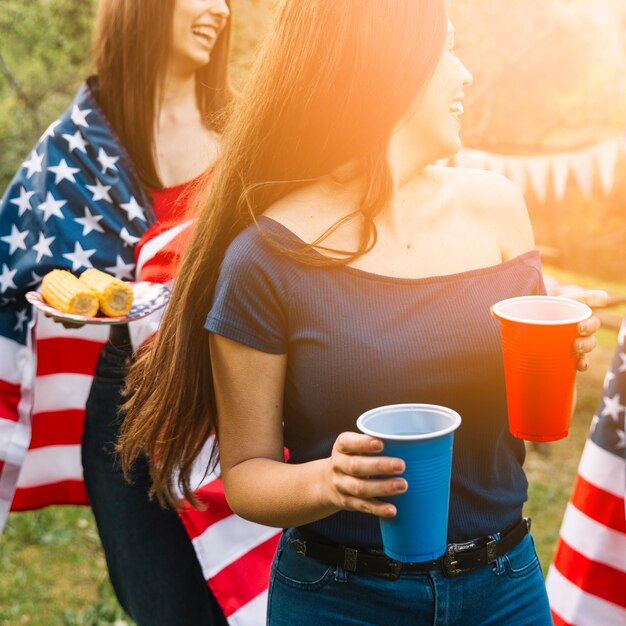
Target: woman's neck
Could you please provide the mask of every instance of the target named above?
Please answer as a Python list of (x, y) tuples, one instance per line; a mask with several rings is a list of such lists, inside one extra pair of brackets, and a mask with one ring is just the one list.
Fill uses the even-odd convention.
[(163, 91), (160, 108), (161, 112), (161, 122), (166, 121), (176, 123), (180, 123), (189, 120), (190, 116), (194, 117), (198, 115), (196, 93), (196, 82), (195, 73), (189, 74), (177, 74), (170, 72), (167, 76), (163, 87)]

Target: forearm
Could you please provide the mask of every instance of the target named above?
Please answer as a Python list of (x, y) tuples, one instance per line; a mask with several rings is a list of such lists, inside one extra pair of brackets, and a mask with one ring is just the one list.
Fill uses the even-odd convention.
[(340, 507), (332, 503), (331, 499), (325, 492), (324, 486), (328, 480), (325, 476), (328, 459), (323, 459), (296, 465), (292, 465), (265, 458), (254, 458), (238, 463), (222, 475), (228, 501), (233, 511), (243, 518), (265, 525), (284, 528), (298, 526), (318, 520), (339, 511)]

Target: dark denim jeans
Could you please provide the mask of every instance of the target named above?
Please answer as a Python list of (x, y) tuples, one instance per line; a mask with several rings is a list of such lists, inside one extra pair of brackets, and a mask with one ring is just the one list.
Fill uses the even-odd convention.
[(371, 575), (349, 573), (339, 566), (330, 566), (312, 558), (299, 555), (286, 544), (295, 537), (295, 531), (291, 529), (284, 533), (277, 550), (271, 573), (267, 622), (271, 626), (342, 626), (421, 626), (551, 626), (552, 622), (543, 578), (532, 538), (529, 534), (514, 548), (491, 565), (482, 567), (449, 580), (439, 571), (407, 573), (394, 582)]
[(150, 501), (147, 496), (150, 481), (146, 462), (138, 463), (133, 471), (132, 484), (126, 482), (115, 459), (114, 448), (121, 420), (117, 408), (122, 401), (121, 391), (130, 358), (130, 354), (108, 343), (100, 354), (95, 377), (88, 401), (82, 445), (82, 459), (86, 489), (91, 502), (103, 548), (112, 585), (122, 607), (139, 626), (202, 626), (225, 625), (226, 621), (206, 583), (192, 545), (176, 512), (169, 509), (162, 509), (156, 500)]

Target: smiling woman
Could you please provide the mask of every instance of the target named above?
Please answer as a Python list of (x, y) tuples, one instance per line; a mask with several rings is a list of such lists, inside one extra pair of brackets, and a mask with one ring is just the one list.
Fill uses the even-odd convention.
[[(205, 0), (178, 0), (174, 10), (172, 29), (173, 37), (172, 42), (172, 61), (178, 65), (181, 70), (186, 66), (194, 71), (198, 68), (209, 64), (214, 47), (229, 18), (230, 11), (225, 0), (216, 0), (210, 3)], [(210, 8), (206, 7), (210, 4)]]
[[(69, 109), (48, 128), (9, 185), (0, 204), (0, 233), (11, 232), (8, 252), (0, 277), (0, 331), (4, 366), (0, 367), (0, 526), (28, 445), (31, 421), (29, 398), (36, 397), (33, 419), (33, 464), (25, 463), (20, 478), (24, 487), (44, 492), (50, 482), (71, 483), (73, 501), (84, 501), (76, 441), (82, 431), (82, 465), (85, 488), (94, 513), (113, 586), (123, 608), (139, 626), (202, 625), (225, 624), (225, 617), (209, 587), (179, 515), (149, 499), (149, 470), (145, 463), (135, 466), (132, 485), (125, 482), (113, 452), (122, 416), (119, 409), (126, 371), (133, 357), (127, 326), (113, 326), (105, 347), (87, 332), (37, 322), (24, 296), (44, 275), (57, 268), (74, 272), (93, 267), (126, 279), (134, 279), (134, 250), (151, 225), (183, 215), (191, 186), (213, 165), (219, 150), (222, 115), (233, 96), (227, 78), (230, 19), (229, 3), (222, 0), (100, 0), (92, 52), (97, 73), (82, 85)], [(48, 420), (72, 421), (73, 446), (68, 446), (66, 422), (60, 435)], [(40, 375), (34, 383), (35, 349), (31, 345), (40, 346)], [(52, 456), (51, 449), (72, 449), (74, 459)], [(44, 355), (52, 342), (49, 360)]]

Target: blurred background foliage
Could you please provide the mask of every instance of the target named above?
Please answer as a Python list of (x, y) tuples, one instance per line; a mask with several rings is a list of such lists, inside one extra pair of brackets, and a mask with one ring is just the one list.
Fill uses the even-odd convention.
[[(541, 154), (572, 150), (615, 138), (626, 126), (626, 2), (622, 0), (448, 0), (450, 14), (458, 32), (459, 53), (474, 75), (474, 84), (467, 92), (463, 132), (465, 146), (503, 154)], [(4, 189), (42, 131), (66, 108), (80, 82), (91, 72), (89, 46), (96, 0), (0, 0), (0, 189)], [(626, 256), (617, 249), (626, 244), (626, 160), (622, 154), (618, 160), (614, 188), (607, 196), (596, 183), (593, 197), (586, 197), (570, 178), (565, 197), (559, 201), (550, 194), (542, 203), (528, 190), (527, 199), (539, 244), (559, 251), (553, 262), (564, 268), (617, 280), (626, 275)], [(275, 0), (233, 0), (234, 24), (232, 75), (235, 86), (242, 86), (256, 47), (267, 27)]]

